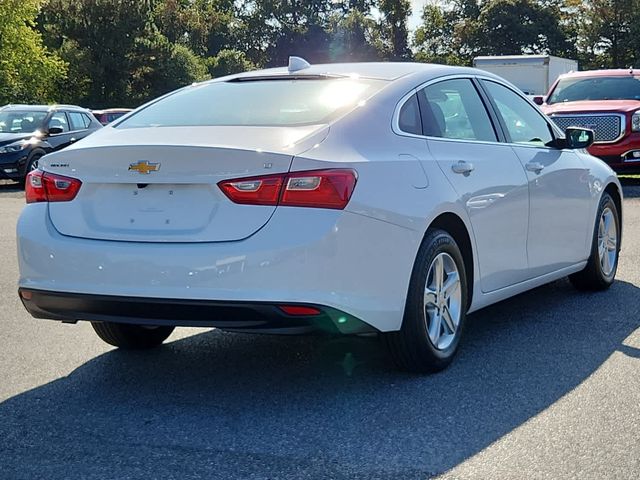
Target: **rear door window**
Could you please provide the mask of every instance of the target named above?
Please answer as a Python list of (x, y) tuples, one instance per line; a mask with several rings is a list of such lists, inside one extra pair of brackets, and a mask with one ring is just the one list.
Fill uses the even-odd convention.
[(471, 79), (454, 79), (440, 82), (430, 85), (418, 92), (424, 133), (428, 136), (464, 140), (496, 142), (497, 138), (491, 119)]
[(87, 128), (89, 124), (88, 118), (80, 112), (69, 112), (68, 114), (71, 126), (71, 131), (83, 130)]

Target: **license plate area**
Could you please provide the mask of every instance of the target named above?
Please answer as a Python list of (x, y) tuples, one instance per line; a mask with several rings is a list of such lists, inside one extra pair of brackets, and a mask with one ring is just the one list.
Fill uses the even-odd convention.
[(208, 226), (215, 213), (217, 204), (211, 185), (201, 184), (128, 184), (124, 185), (104, 185), (95, 192), (95, 201), (91, 203), (94, 212), (86, 218), (95, 218), (95, 223), (92, 227), (101, 231), (137, 233), (152, 235), (160, 233), (165, 234), (191, 234), (202, 230)]

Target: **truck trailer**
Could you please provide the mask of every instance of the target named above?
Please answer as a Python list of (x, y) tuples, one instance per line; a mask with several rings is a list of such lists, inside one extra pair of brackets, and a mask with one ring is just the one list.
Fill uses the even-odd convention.
[(474, 67), (493, 73), (507, 80), (522, 90), (525, 94), (533, 96), (538, 95), (546, 95), (550, 87), (561, 74), (567, 73), (578, 70), (578, 61), (548, 55), (513, 55), (511, 56), (481, 56), (474, 58), (473, 63)]

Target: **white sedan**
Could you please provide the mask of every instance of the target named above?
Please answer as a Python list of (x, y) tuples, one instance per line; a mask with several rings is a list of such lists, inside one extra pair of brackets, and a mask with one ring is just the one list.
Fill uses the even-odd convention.
[(513, 86), (490, 74), (475, 69), (408, 63), (310, 65), (293, 57), (288, 68), (249, 72), (189, 86), (151, 102), (73, 146), (43, 158), (26, 183), (26, 206), (18, 223), (20, 297), (32, 316), (70, 322), (89, 320), (102, 340), (122, 348), (147, 348), (161, 344), (176, 326), (203, 326), (243, 332), (302, 333), (317, 329), (346, 334), (379, 332), (399, 367), (412, 371), (436, 371), (448, 366), (457, 351), (467, 314), (504, 299), (567, 275), (579, 289), (607, 289), (615, 279), (621, 239), (622, 191), (614, 171), (584, 150), (593, 140), (593, 131), (575, 128), (562, 132)]

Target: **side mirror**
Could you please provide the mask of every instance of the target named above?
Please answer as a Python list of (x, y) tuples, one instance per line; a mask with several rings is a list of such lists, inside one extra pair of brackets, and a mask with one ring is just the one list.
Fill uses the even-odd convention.
[(64, 129), (61, 127), (50, 127), (48, 130), (48, 134), (51, 135), (56, 135), (60, 134), (64, 132)]
[(565, 130), (566, 140), (566, 148), (573, 149), (582, 149), (587, 148), (594, 143), (595, 135), (594, 131), (592, 130), (576, 127), (569, 127)]
[(544, 104), (544, 97), (542, 96), (534, 96), (532, 100), (536, 105), (540, 106)]

